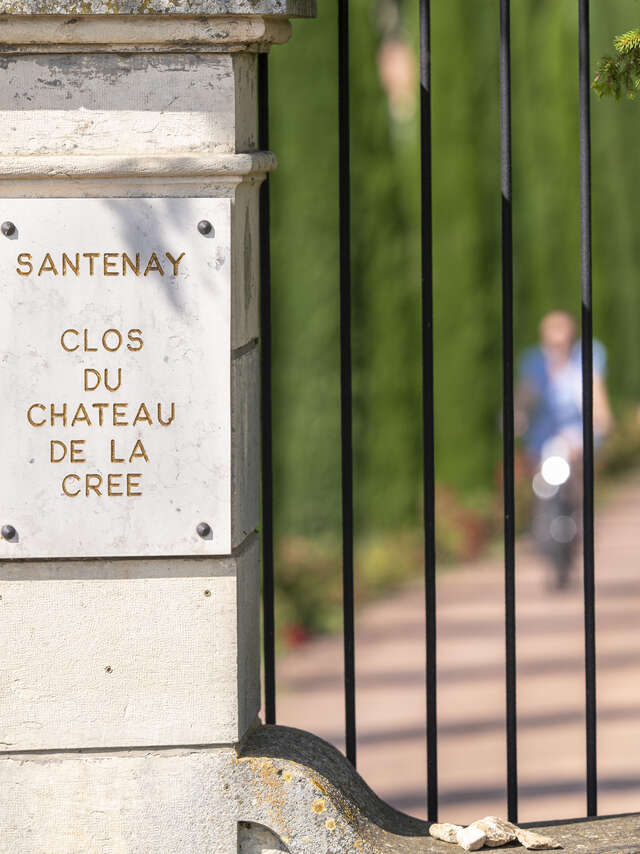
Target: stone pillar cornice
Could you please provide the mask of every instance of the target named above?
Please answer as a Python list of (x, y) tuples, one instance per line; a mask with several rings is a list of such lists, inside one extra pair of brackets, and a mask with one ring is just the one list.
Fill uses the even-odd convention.
[[(120, 195), (126, 186), (128, 194), (218, 194), (221, 187), (260, 179), (276, 165), (272, 153), (257, 151), (255, 54), (287, 41), (291, 32), (290, 16), (311, 16), (315, 11), (315, 0), (182, 0), (153, 3), (113, 2), (0, 2), (0, 63), (4, 69), (6, 95), (0, 99), (0, 119), (9, 122), (0, 159), (0, 183), (3, 195), (13, 197), (41, 192), (59, 195)], [(47, 187), (35, 187), (35, 181), (47, 181)]]
[(0, 54), (57, 53), (80, 53), (127, 52), (200, 53), (207, 52), (236, 53), (245, 52), (252, 53), (268, 51), (273, 44), (285, 44), (290, 36), (292, 27), (285, 16), (177, 15), (166, 13), (149, 15), (135, 14), (41, 15), (0, 14)]
[(289, 18), (313, 18), (316, 13), (316, 0), (121, 0), (78, 0), (0, 0), (0, 54), (39, 52), (58, 53), (118, 51), (127, 52), (157, 51), (187, 53), (210, 52), (267, 52), (272, 44), (285, 44), (291, 33)]

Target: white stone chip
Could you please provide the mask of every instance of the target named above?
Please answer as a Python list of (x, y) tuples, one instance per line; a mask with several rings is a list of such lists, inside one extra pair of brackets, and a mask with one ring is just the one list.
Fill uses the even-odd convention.
[(533, 832), (529, 830), (522, 829), (515, 826), (516, 836), (519, 842), (526, 848), (531, 850), (554, 849), (561, 848), (562, 846), (550, 838)]
[(471, 827), (476, 827), (485, 833), (486, 837), (485, 844), (489, 847), (497, 847), (508, 844), (516, 839), (517, 835), (515, 826), (509, 822), (495, 816), (487, 816), (472, 823)]
[(450, 823), (434, 823), (429, 826), (429, 833), (433, 838), (450, 843), (457, 843), (457, 834), (464, 829), (462, 826)]
[(465, 851), (473, 851), (481, 849), (487, 840), (486, 833), (477, 827), (471, 825), (462, 829), (457, 832), (457, 842)]
[(451, 823), (431, 824), (429, 828), (429, 833), (433, 838), (450, 843), (456, 843), (466, 851), (480, 850), (483, 846), (492, 847), (499, 847), (510, 843), (517, 839), (521, 845), (530, 850), (556, 849), (563, 847), (550, 838), (541, 835), (529, 830), (522, 829), (511, 822), (496, 816), (487, 816), (477, 820), (465, 828)]

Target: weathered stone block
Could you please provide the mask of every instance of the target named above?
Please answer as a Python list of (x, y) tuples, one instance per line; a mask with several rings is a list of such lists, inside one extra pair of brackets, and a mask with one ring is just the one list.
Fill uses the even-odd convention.
[(259, 250), (260, 243), (258, 203), (258, 191), (259, 181), (238, 183), (233, 191), (231, 213), (231, 228), (233, 237), (231, 246), (232, 278), (234, 285), (231, 294), (231, 346), (233, 350), (257, 341), (259, 334)]
[(224, 788), (229, 767), (233, 761), (234, 752), (228, 748), (187, 752), (155, 751), (85, 755), (65, 754), (36, 758), (26, 755), (0, 758), (0, 784), (3, 794), (0, 804), (0, 851), (5, 854), (171, 854), (234, 854), (237, 850), (237, 821), (234, 814), (234, 792)]
[(231, 429), (231, 501), (232, 541), (234, 546), (241, 544), (259, 525), (260, 432), (259, 427), (259, 350), (255, 342), (246, 350), (237, 350), (233, 355), (231, 363), (231, 398), (232, 402)]
[(251, 54), (196, 53), (192, 54), (70, 53), (57, 55), (5, 56), (0, 62), (0, 125), (12, 128), (3, 141), (3, 156), (27, 156), (63, 153), (76, 155), (103, 154), (119, 150), (125, 139), (127, 155), (151, 156), (155, 154), (228, 153), (249, 151), (257, 149), (255, 96), (256, 78), (256, 56)]
[(127, 560), (92, 562), (0, 562), (0, 644), (5, 651), (0, 668), (4, 689), (0, 712), (0, 751), (11, 751), (227, 743), (237, 742), (256, 717), (259, 706), (259, 638), (258, 582), (259, 543), (254, 535), (235, 557), (218, 559)]

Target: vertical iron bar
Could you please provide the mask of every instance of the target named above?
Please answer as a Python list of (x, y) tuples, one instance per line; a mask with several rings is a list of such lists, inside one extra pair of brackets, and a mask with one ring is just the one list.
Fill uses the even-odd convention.
[(510, 0), (500, 0), (500, 105), (501, 127), (501, 200), (502, 250), (502, 343), (503, 381), (503, 453), (504, 519), (505, 599), (506, 694), (507, 801), (509, 821), (518, 821), (516, 680), (515, 523), (514, 422), (513, 259), (512, 214), (511, 83), (510, 26)]
[(436, 620), (435, 496), (434, 419), (433, 289), (432, 170), (431, 93), (430, 0), (419, 0), (420, 54), (421, 179), (421, 273), (422, 341), (423, 459), (425, 577), (426, 675), (427, 797), (427, 812), (429, 821), (438, 821), (437, 713)]
[(353, 469), (352, 412), (351, 298), (351, 233), (350, 150), (349, 78), (349, 13), (348, 0), (338, 0), (338, 97), (339, 119), (339, 251), (341, 391), (341, 449), (342, 549), (345, 710), (345, 732), (346, 756), (355, 767), (356, 761), (354, 588)]
[[(260, 272), (261, 374), (261, 442), (262, 540), (263, 584), (263, 647), (265, 694), (265, 720), (268, 725), (276, 722), (275, 675), (275, 634), (273, 492), (272, 415), (271, 332), (271, 275), (270, 252), (270, 194), (269, 179), (267, 175), (260, 189), (259, 206), (260, 250), (259, 255)], [(269, 118), (268, 55), (261, 52), (258, 56), (258, 120), (259, 146), (261, 150), (269, 150)]]
[(597, 813), (596, 678), (594, 529), (594, 447), (593, 424), (593, 343), (592, 310), (591, 175), (589, 33), (589, 0), (579, 0), (579, 95), (580, 117), (580, 208), (581, 230), (581, 335), (583, 426), (583, 511), (584, 579), (585, 659), (586, 716), (586, 778), (587, 814), (594, 817)]

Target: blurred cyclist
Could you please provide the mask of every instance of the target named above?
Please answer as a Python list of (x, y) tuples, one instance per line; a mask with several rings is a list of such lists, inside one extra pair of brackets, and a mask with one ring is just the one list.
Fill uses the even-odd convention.
[[(535, 540), (554, 568), (553, 584), (558, 588), (568, 585), (570, 570), (578, 543), (579, 505), (578, 474), (581, 468), (582, 454), (582, 377), (580, 341), (576, 340), (576, 325), (571, 315), (563, 311), (554, 311), (544, 316), (539, 326), (540, 344), (526, 351), (521, 358), (516, 402), (516, 424), (518, 433), (523, 434), (526, 450), (536, 473), (533, 479), (533, 489), (537, 499), (533, 522), (533, 532)], [(596, 443), (609, 431), (612, 420), (605, 380), (606, 352), (602, 343), (593, 340), (593, 395), (594, 431)]]

